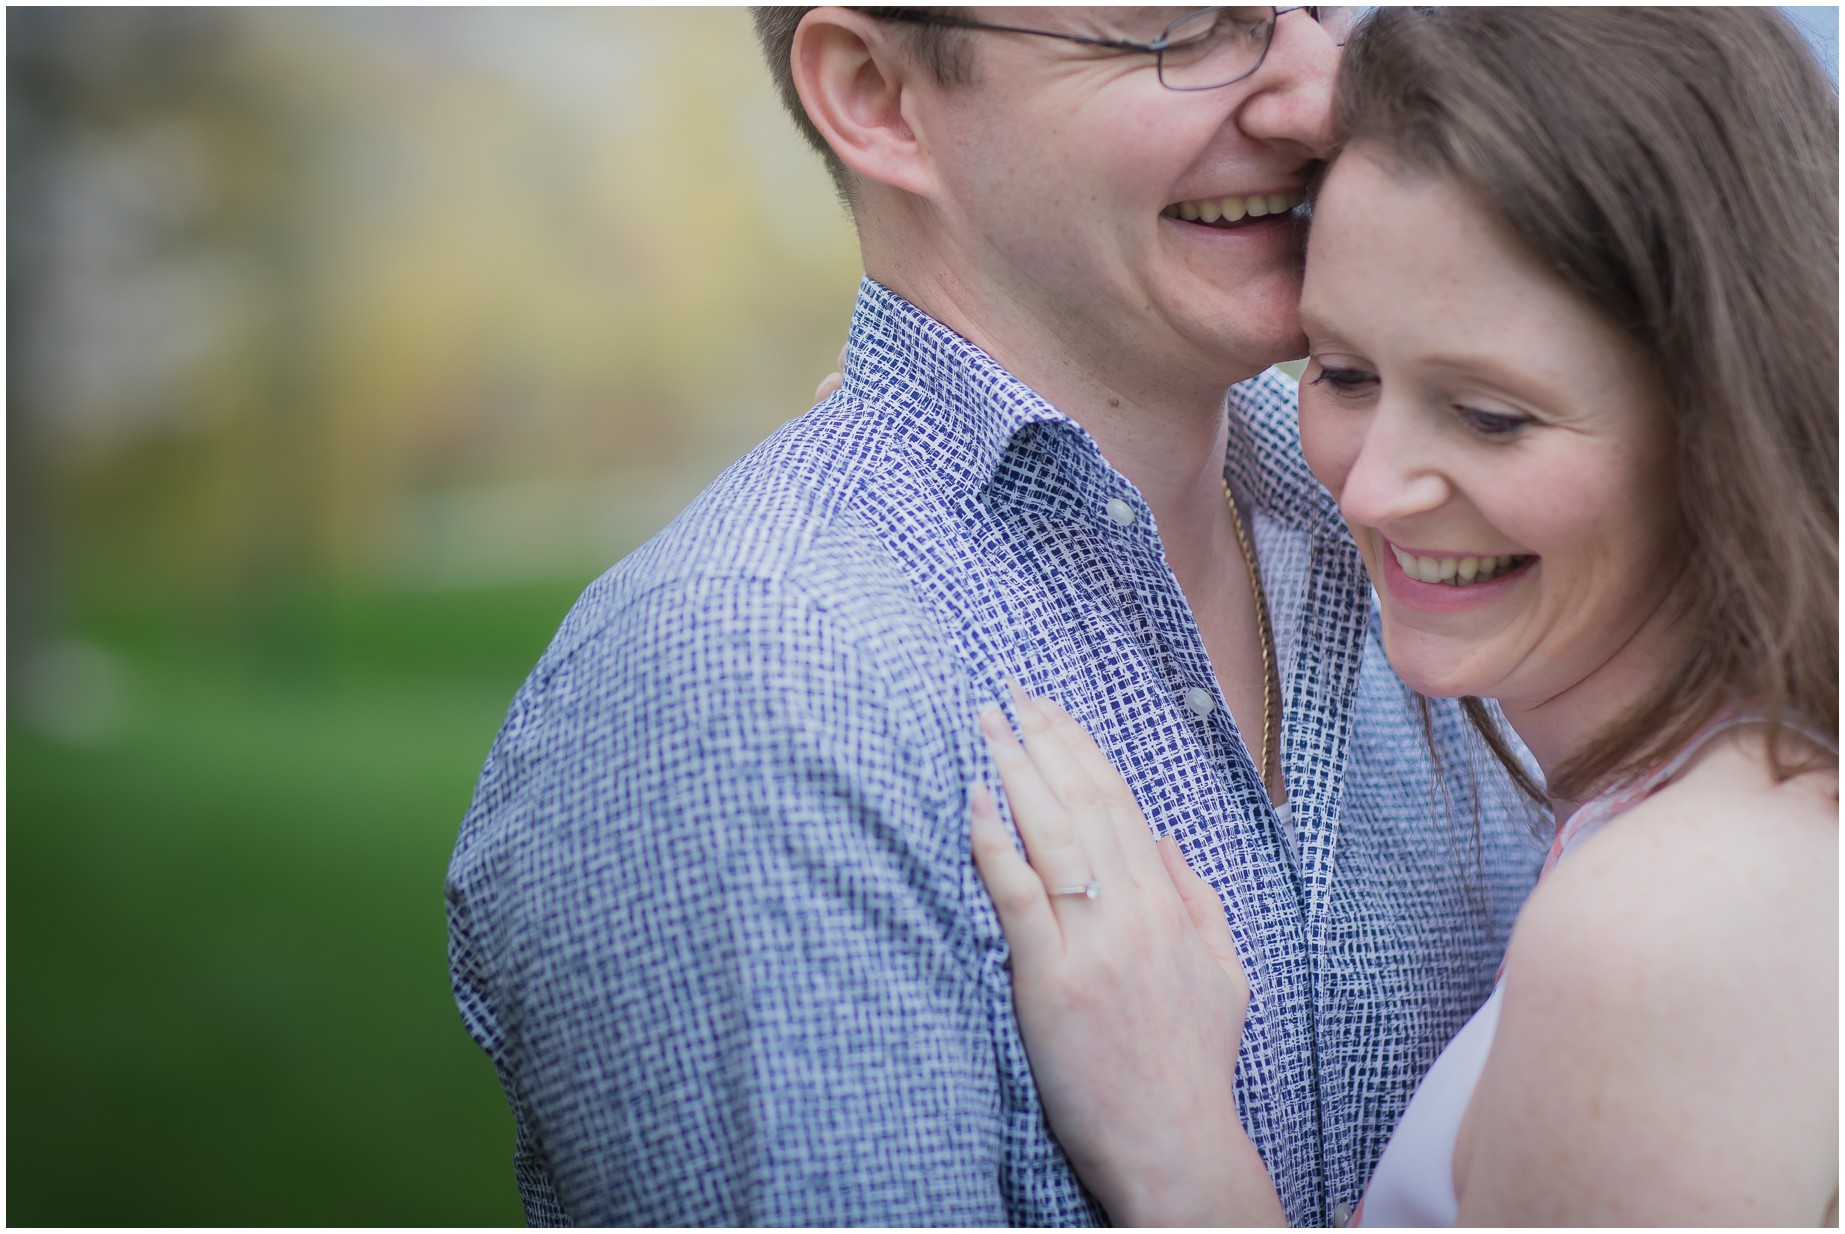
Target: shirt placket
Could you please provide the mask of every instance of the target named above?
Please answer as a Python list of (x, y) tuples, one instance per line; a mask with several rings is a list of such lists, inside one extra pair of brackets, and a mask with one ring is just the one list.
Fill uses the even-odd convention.
[[(1212, 809), (1218, 826), (1235, 829), (1262, 852), (1230, 860), (1221, 845), (1199, 845), (1200, 836), (1177, 836), (1198, 871), (1227, 894), (1226, 903), (1246, 903), (1262, 934), (1278, 950), (1262, 975), (1273, 1008), (1268, 1040), (1257, 1047), (1277, 1055), (1252, 1084), (1255, 1099), (1289, 1103), (1294, 1110), (1317, 1109), (1318, 1090), (1313, 1071), (1311, 1042), (1285, 1042), (1285, 1023), (1312, 1024), (1311, 967), (1302, 960), (1307, 922), (1297, 859), (1289, 833), (1270, 802), (1255, 765), (1223, 699), (1193, 615), (1163, 555), (1156, 526), (1139, 493), (1090, 449), (1088, 457), (1078, 452), (1065, 463), (1073, 477), (1070, 518), (1087, 520), (1121, 547), (1122, 586), (1141, 609), (1153, 641), (1147, 653), (1158, 667), (1168, 700), (1188, 722), (1213, 771)], [(1323, 1175), (1318, 1149), (1318, 1114), (1311, 1132), (1292, 1135), (1286, 1149), (1298, 1157), (1288, 1175), (1317, 1192)], [(1317, 1204), (1317, 1196), (1299, 1187), (1290, 1209)], [(1251, 866), (1285, 871), (1282, 880), (1244, 874)], [(1291, 946), (1274, 935), (1278, 927), (1297, 941)]]

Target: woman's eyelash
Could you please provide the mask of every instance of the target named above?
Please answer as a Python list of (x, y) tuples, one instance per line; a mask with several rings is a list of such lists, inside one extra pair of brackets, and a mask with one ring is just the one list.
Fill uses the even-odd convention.
[(1362, 370), (1346, 368), (1322, 367), (1320, 372), (1308, 383), (1317, 387), (1323, 383), (1330, 385), (1335, 392), (1350, 391), (1375, 381), (1375, 377)]
[(1462, 406), (1457, 408), (1475, 430), (1486, 436), (1506, 436), (1516, 433), (1532, 422), (1529, 417), (1514, 413), (1489, 411), (1481, 409)]
[[(1533, 418), (1521, 413), (1489, 410), (1456, 403), (1452, 406), (1474, 432), (1485, 438), (1511, 438), (1535, 422)], [(1364, 369), (1326, 365), (1316, 361), (1318, 371), (1304, 381), (1307, 386), (1326, 386), (1333, 396), (1355, 397), (1380, 383), (1377, 374)]]

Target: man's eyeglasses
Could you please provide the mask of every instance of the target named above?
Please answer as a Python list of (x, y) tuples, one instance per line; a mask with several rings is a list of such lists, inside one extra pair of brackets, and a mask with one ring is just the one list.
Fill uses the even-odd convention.
[(1257, 72), (1271, 43), (1278, 17), (1300, 8), (1317, 21), (1337, 45), (1342, 46), (1356, 21), (1355, 8), (1288, 6), (1284, 7), (1225, 7), (1200, 9), (1175, 20), (1151, 43), (1107, 39), (988, 23), (913, 9), (888, 7), (866, 10), (879, 19), (1047, 37), (1114, 50), (1155, 55), (1160, 83), (1170, 89), (1182, 91), (1208, 90), (1230, 84)]

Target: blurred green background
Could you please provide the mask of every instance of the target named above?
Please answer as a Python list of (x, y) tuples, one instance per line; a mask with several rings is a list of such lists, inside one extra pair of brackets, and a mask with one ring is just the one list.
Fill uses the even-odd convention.
[(441, 882), (458, 823), (504, 709), (575, 595), (778, 423), (800, 413), (843, 340), (859, 269), (849, 224), (774, 98), (741, 10), (8, 10), (8, 1222), (15, 1224), (511, 1224), (521, 1220), (511, 1169), (512, 1126), (490, 1066), (464, 1034), (448, 990)]

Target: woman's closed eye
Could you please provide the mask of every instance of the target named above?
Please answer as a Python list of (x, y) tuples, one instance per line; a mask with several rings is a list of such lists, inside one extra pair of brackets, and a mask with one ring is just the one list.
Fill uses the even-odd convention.
[(1515, 437), (1536, 421), (1530, 416), (1522, 413), (1457, 404), (1454, 408), (1465, 424), (1476, 434), (1484, 438), (1505, 439)]
[(1375, 374), (1365, 369), (1328, 364), (1317, 360), (1312, 365), (1317, 370), (1308, 380), (1309, 385), (1322, 388), (1337, 397), (1354, 398), (1369, 394), (1380, 382)]

